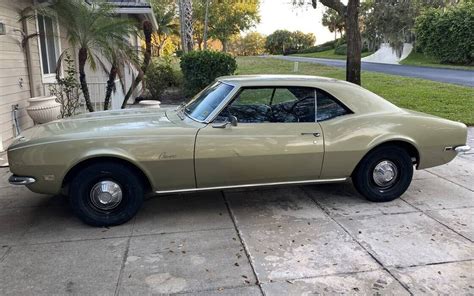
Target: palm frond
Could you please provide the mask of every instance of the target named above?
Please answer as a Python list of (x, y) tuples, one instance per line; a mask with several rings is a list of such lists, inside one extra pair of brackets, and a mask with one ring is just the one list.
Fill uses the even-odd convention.
[(96, 62), (96, 64), (99, 64), (100, 68), (103, 70), (106, 75), (109, 75), (110, 73), (110, 67), (104, 62), (102, 57), (95, 53), (94, 54), (94, 58)]

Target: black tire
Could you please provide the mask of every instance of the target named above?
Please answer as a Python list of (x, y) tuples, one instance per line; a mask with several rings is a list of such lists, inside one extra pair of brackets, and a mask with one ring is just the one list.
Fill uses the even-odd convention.
[[(408, 188), (412, 180), (413, 174), (413, 164), (410, 156), (405, 149), (395, 146), (383, 146), (370, 152), (363, 158), (357, 167), (352, 177), (353, 183), (358, 192), (370, 201), (377, 202), (388, 202), (400, 197)], [(387, 176), (388, 180), (392, 176), (392, 172), (396, 171), (396, 176), (389, 181), (383, 179), (382, 181), (375, 176), (374, 170), (378, 165), (383, 166), (387, 166), (391, 169)], [(389, 182), (384, 186), (380, 185), (384, 182)]]
[[(123, 164), (111, 162), (101, 162), (90, 165), (78, 172), (70, 184), (69, 197), (71, 207), (76, 216), (80, 218), (85, 223), (94, 226), (110, 226), (123, 224), (133, 218), (140, 208), (143, 202), (144, 196), (144, 181), (138, 176), (134, 170)], [(109, 209), (100, 208), (101, 204), (97, 207), (98, 201), (92, 197), (93, 195), (92, 190), (96, 187), (99, 191), (102, 186), (96, 186), (101, 182), (106, 182), (109, 184), (117, 184), (120, 192), (121, 199), (115, 198), (113, 208)]]

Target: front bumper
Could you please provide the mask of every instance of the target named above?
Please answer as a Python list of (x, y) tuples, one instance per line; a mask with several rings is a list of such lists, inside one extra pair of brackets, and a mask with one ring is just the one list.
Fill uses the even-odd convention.
[(467, 145), (463, 145), (465, 146), (459, 146), (454, 149), (458, 154), (461, 154), (469, 152), (471, 149), (471, 147)]
[(36, 182), (36, 179), (32, 177), (21, 176), (11, 175), (9, 179), (9, 183), (13, 185), (28, 185), (32, 184)]

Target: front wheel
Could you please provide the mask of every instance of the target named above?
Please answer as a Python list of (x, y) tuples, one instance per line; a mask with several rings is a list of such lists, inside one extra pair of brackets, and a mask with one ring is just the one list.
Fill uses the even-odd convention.
[(80, 171), (73, 179), (70, 185), (69, 195), (71, 207), (75, 214), (85, 223), (94, 226), (110, 226), (122, 224), (128, 221), (137, 213), (141, 206), (144, 198), (143, 181), (135, 172), (125, 165), (119, 163), (109, 162), (104, 163), (97, 163), (89, 166)]
[(374, 150), (364, 157), (356, 169), (352, 177), (354, 185), (358, 192), (371, 201), (378, 202), (386, 202), (391, 201), (401, 196), (408, 188), (411, 182), (413, 175), (413, 166), (411, 158), (405, 149), (395, 146), (385, 146)]

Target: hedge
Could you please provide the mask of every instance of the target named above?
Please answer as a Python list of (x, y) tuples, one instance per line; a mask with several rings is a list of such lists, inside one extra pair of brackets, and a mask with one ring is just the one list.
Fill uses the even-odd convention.
[(430, 9), (426, 11), (416, 19), (416, 24), (415, 28), (416, 34), (417, 50), (439, 59), (443, 63), (468, 64), (472, 64), (474, 60), (474, 3), (466, 1), (460, 4), (451, 6), (445, 10), (441, 9)]
[(193, 51), (182, 56), (180, 64), (184, 80), (184, 91), (186, 96), (192, 96), (198, 93), (218, 77), (234, 74), (237, 68), (236, 60), (230, 55), (226, 53), (210, 51)]

